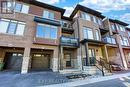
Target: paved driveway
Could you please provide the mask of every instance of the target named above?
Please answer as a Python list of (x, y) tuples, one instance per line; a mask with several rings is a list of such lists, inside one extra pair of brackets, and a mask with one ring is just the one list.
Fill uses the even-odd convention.
[(65, 78), (66, 77), (60, 74), (49, 71), (37, 72), (33, 72), (26, 74), (20, 74), (20, 72), (15, 72), (7, 71), (3, 71), (5, 72), (0, 72), (0, 87), (35, 87), (47, 85), (52, 84), (62, 83), (70, 81), (69, 79)]

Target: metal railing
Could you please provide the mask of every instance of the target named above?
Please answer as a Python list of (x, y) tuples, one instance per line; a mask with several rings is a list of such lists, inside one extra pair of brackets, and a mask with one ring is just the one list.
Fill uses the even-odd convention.
[[(109, 70), (107, 71), (111, 73), (112, 72), (110, 63), (108, 63), (105, 59), (101, 58), (98, 60), (94, 57), (90, 57), (89, 60), (89, 66), (95, 66), (101, 71), (103, 76), (105, 76), (105, 70)], [(86, 58), (83, 58), (83, 65), (87, 66), (86, 65)]]
[(102, 75), (105, 76), (105, 70), (109, 70), (107, 71), (111, 73), (112, 72), (110, 63), (108, 63), (105, 59), (101, 58), (100, 59), (100, 60), (95, 59), (96, 61), (96, 62), (95, 66), (101, 71), (102, 71)]

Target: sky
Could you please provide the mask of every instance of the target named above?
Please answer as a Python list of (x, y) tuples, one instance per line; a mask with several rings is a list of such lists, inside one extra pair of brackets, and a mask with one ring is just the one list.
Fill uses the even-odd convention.
[[(66, 9), (66, 11), (64, 15), (66, 16), (70, 16), (70, 15), (74, 9), (77, 4), (79, 4), (90, 8), (100, 12), (105, 16), (109, 17), (107, 18), (117, 19), (125, 22), (129, 24), (130, 24), (130, 0), (36, 0), (39, 1), (52, 5)], [(129, 26), (130, 28), (130, 25)]]

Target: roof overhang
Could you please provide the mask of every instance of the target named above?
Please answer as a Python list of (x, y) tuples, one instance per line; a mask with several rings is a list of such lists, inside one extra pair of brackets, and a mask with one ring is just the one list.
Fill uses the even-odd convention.
[(109, 19), (111, 22), (120, 24), (121, 25), (127, 26), (130, 25), (122, 21), (115, 19), (116, 20), (112, 19)]
[(106, 17), (100, 14), (103, 14), (99, 12), (84, 6), (77, 4), (77, 5), (74, 10), (70, 16), (70, 18), (73, 18), (78, 11), (80, 10), (94, 15), (101, 18), (105, 18)]

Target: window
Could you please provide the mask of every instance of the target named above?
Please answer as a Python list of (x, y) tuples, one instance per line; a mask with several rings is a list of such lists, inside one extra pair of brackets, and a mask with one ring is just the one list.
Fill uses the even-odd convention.
[(16, 21), (14, 22), (10, 22), (10, 23), (7, 33), (11, 34), (15, 34), (15, 33), (17, 22)]
[(81, 15), (82, 18), (86, 20), (91, 21), (91, 18), (90, 18), (89, 14), (85, 13), (84, 11)]
[(101, 25), (102, 25), (102, 20), (98, 18), (98, 24)]
[(23, 13), (28, 14), (29, 10), (29, 6), (24, 4), (16, 3), (15, 6), (15, 10), (16, 12), (20, 12)]
[(130, 38), (130, 31), (128, 31), (128, 34)]
[(6, 33), (9, 23), (10, 20), (2, 19), (0, 21), (0, 27), (1, 25), (0, 32), (1, 33)]
[(116, 23), (116, 29), (119, 30), (120, 30), (119, 27), (118, 23), (117, 25)]
[(108, 42), (106, 43), (116, 44), (116, 41), (114, 37), (108, 36), (104, 38), (104, 41)]
[(53, 39), (57, 39), (57, 34), (58, 30), (57, 32), (57, 27), (45, 24), (38, 24), (37, 26), (37, 30), (36, 37), (45, 38)]
[(23, 35), (25, 26), (25, 23), (12, 20), (2, 19), (0, 20), (0, 24), (2, 28), (0, 29), (0, 33), (6, 33), (10, 34)]
[(38, 25), (37, 28), (37, 32), (36, 37), (40, 37), (43, 38), (45, 34), (44, 35), (45, 32), (43, 30), (43, 26), (42, 25)]
[(84, 38), (87, 39), (94, 39), (93, 34), (93, 33), (92, 29), (84, 27), (83, 31), (84, 29), (83, 33), (84, 31)]
[(99, 31), (97, 29), (96, 32), (95, 31), (96, 34), (95, 40), (96, 38), (96, 40), (100, 40)]
[(121, 39), (121, 45), (128, 46), (129, 46), (129, 42), (127, 37), (123, 37), (119, 39)]
[(97, 23), (97, 19), (94, 15), (93, 17), (93, 22), (96, 23)]
[(16, 13), (17, 12), (21, 12), (22, 6), (22, 4), (16, 3), (15, 8)]
[(46, 10), (44, 11), (43, 12), (43, 18), (54, 19), (54, 13)]
[(21, 22), (19, 22), (17, 26), (16, 36), (17, 35), (23, 35), (24, 33), (25, 23)]
[(113, 24), (111, 24), (112, 30), (115, 30), (115, 25)]
[(120, 31), (126, 32), (125, 31), (125, 27), (120, 25)]

